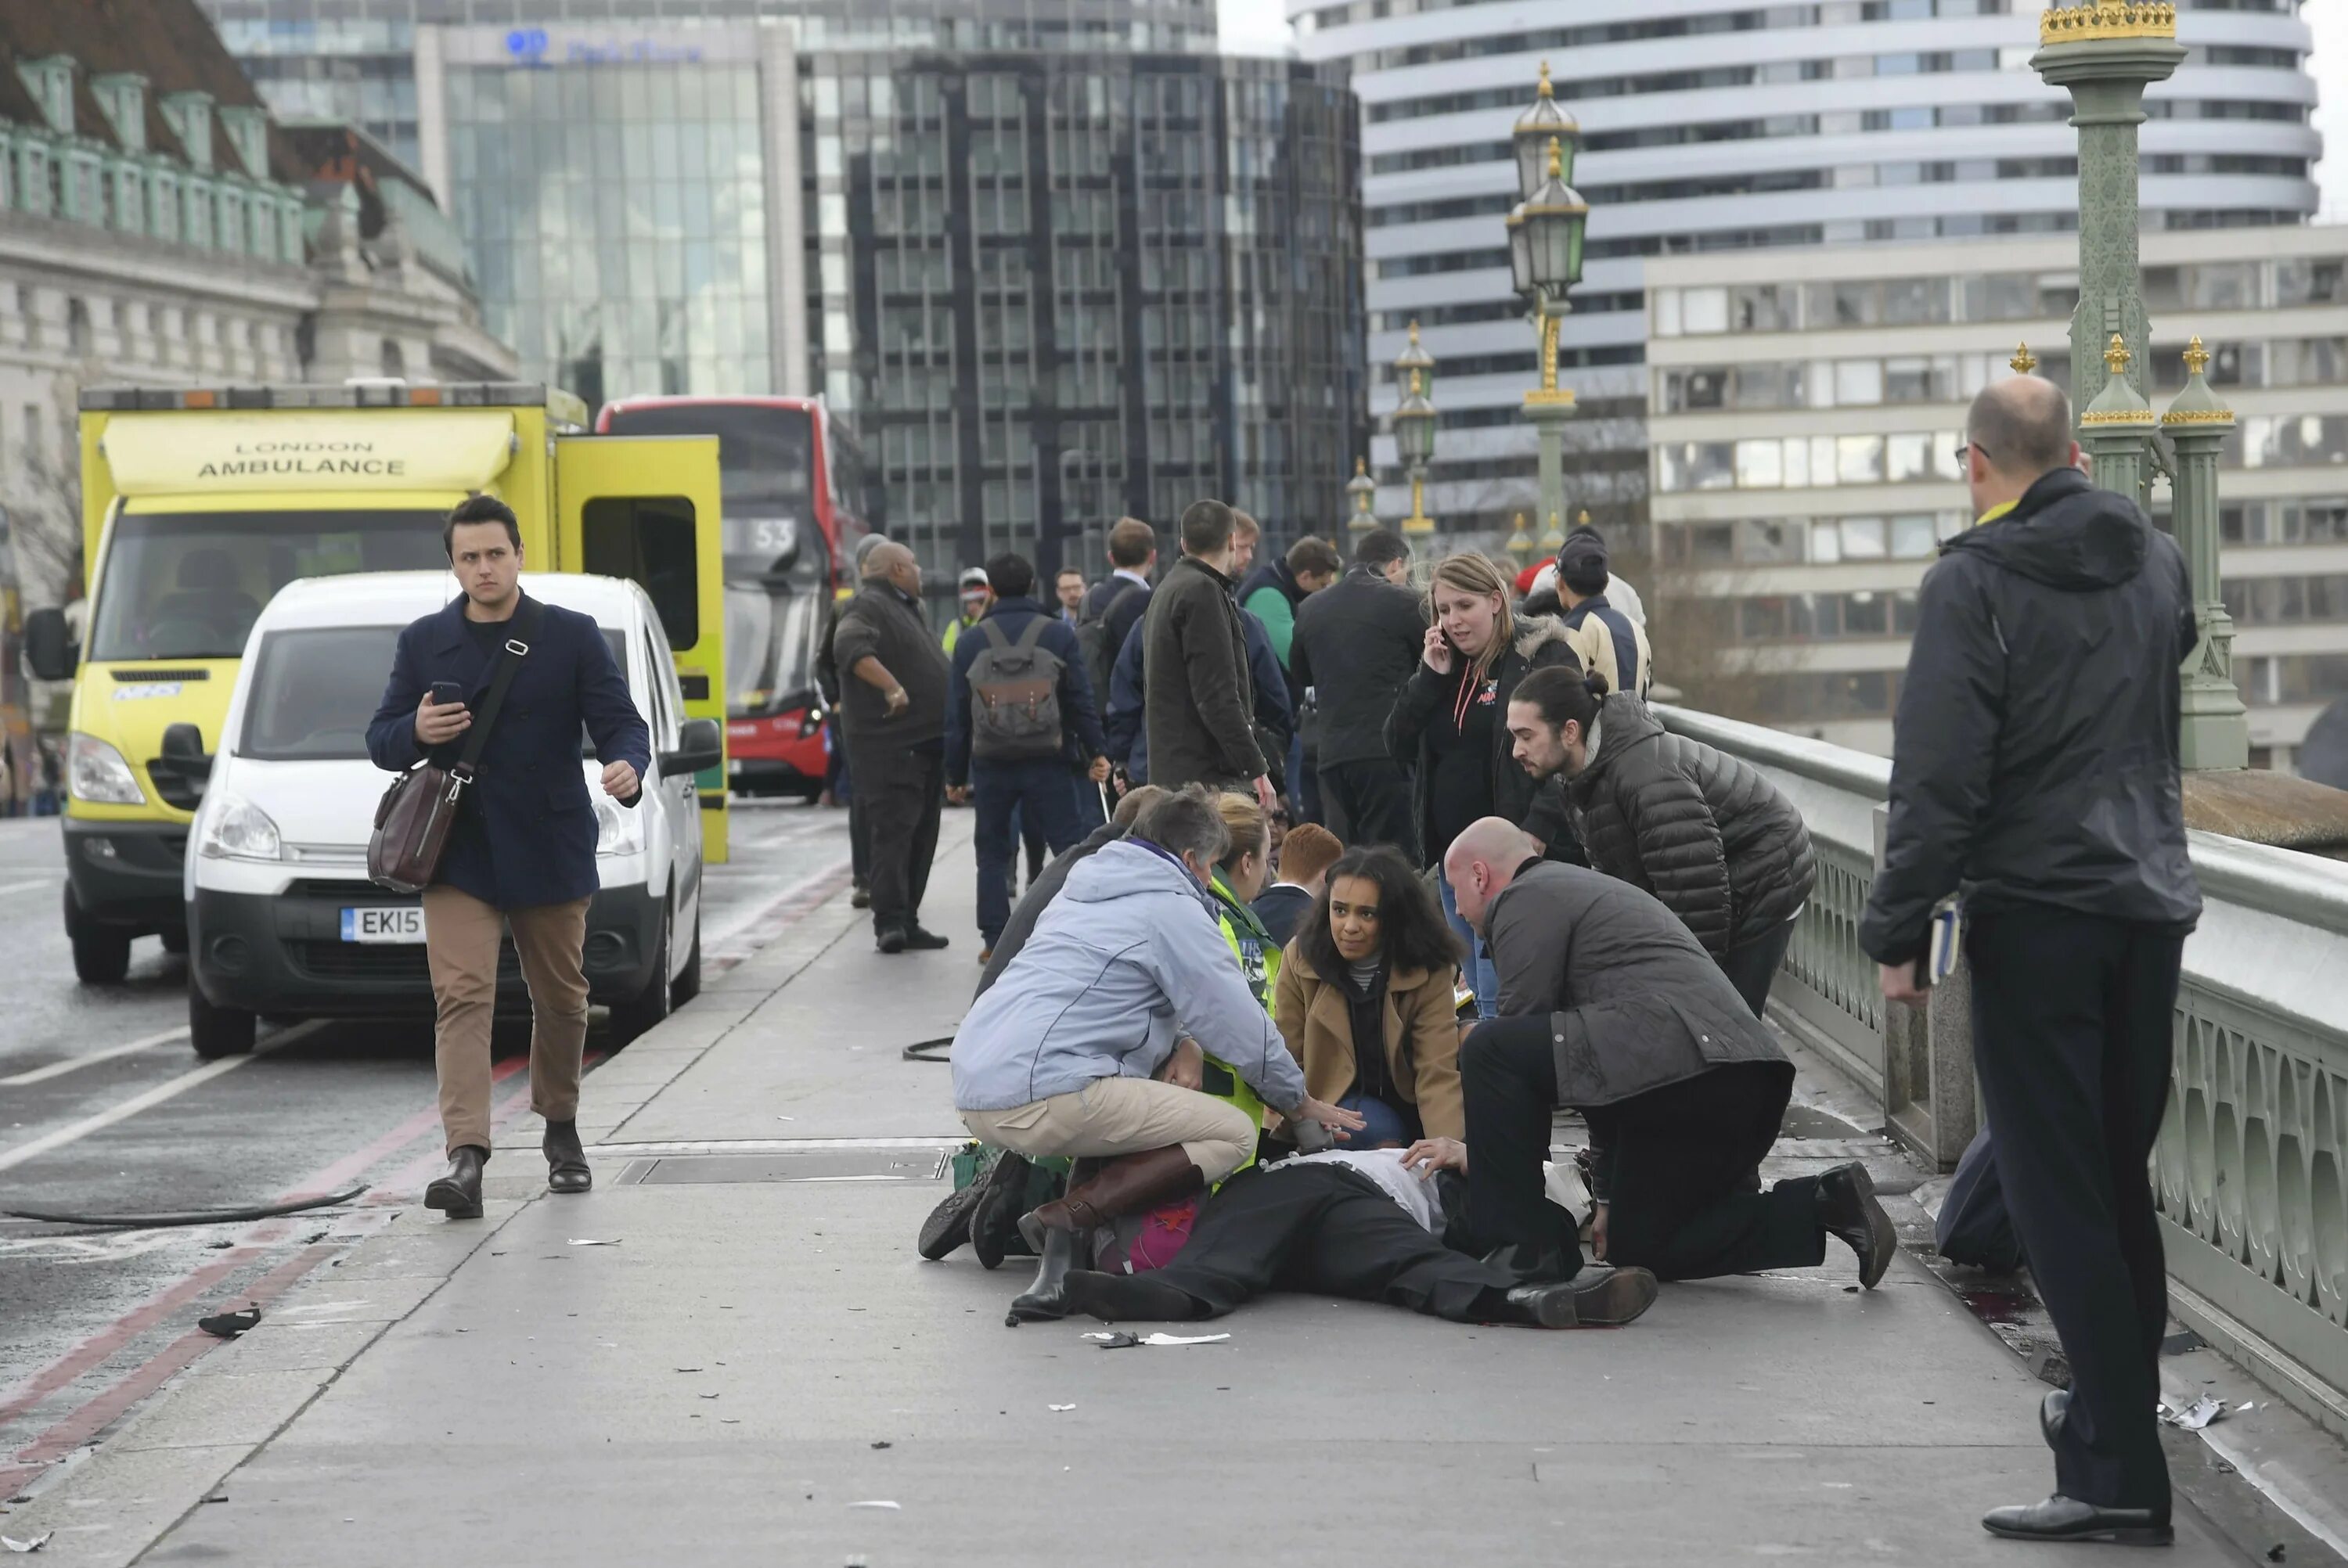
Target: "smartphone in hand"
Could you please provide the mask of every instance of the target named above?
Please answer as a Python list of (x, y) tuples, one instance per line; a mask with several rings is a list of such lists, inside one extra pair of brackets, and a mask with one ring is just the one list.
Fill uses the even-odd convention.
[(453, 681), (438, 681), (431, 683), (430, 693), (432, 702), (437, 706), (461, 704), (463, 699), (462, 683)]

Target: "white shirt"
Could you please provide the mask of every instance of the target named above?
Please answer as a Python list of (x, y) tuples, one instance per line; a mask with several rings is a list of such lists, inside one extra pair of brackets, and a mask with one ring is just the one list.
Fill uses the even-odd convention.
[(1282, 1160), (1261, 1167), (1270, 1173), (1313, 1163), (1341, 1164), (1354, 1170), (1376, 1183), (1416, 1223), (1432, 1234), (1440, 1235), (1445, 1221), (1437, 1185), (1431, 1176), (1425, 1177), (1404, 1167), (1405, 1149), (1356, 1150), (1334, 1150)]
[(1128, 580), (1141, 588), (1148, 589), (1151, 586), (1147, 578), (1138, 572), (1129, 569), (1117, 568), (1112, 570), (1111, 576)]

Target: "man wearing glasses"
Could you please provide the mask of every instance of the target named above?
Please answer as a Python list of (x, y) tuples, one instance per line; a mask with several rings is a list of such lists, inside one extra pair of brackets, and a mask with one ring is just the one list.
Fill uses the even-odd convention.
[(1965, 920), (1975, 1061), (2004, 1191), (2035, 1281), (2073, 1367), (2072, 1389), (2049, 1393), (2040, 1423), (2056, 1460), (2056, 1492), (2040, 1503), (1993, 1510), (1983, 1526), (2004, 1537), (2168, 1543), (2170, 1486), (2156, 1425), (2158, 1346), (2167, 1323), (2165, 1266), (2146, 1167), (2168, 1094), (2172, 1022), (2182, 947), (2202, 907), (2187, 852), (2179, 780), (2179, 666), (2197, 643), (2186, 566), (2174, 541), (2152, 528), (2132, 497), (2096, 488), (2081, 471), (2067, 398), (2052, 382), (2023, 374), (1988, 388), (1972, 403), (1961, 458), (1979, 522), (1948, 544), (1919, 591), (1919, 621), (1898, 707), (1886, 851), (1859, 931), (1889, 1000), (1921, 1005), (1936, 905), (1959, 894)]

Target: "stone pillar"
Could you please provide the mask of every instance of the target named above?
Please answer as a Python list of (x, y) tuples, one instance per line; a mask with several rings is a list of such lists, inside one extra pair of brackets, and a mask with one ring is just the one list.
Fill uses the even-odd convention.
[(2152, 441), (2158, 423), (2129, 373), (2133, 356), (2116, 333), (2100, 353), (2106, 377), (2097, 397), (2079, 415), (2078, 436), (2091, 461), (2091, 473), (2096, 486), (2136, 498), (2140, 506), (2147, 504), (2151, 474)]
[(2217, 401), (2204, 376), (2209, 357), (2197, 335), (2184, 355), (2189, 381), (2160, 419), (2177, 454), (2172, 506), (2172, 529), (2187, 558), (2194, 600), (2198, 641), (2182, 670), (2180, 760), (2187, 771), (2240, 770), (2249, 767), (2248, 714), (2230, 670), (2231, 621), (2221, 599), (2218, 471), (2219, 449), (2234, 426), (2234, 415)]

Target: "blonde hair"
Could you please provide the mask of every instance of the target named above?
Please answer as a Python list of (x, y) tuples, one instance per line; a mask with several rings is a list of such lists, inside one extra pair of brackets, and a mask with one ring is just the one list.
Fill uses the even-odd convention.
[(1472, 662), (1476, 679), (1481, 681), (1514, 641), (1516, 630), (1509, 580), (1488, 557), (1475, 553), (1461, 553), (1446, 557), (1436, 564), (1424, 604), (1430, 624), (1438, 619), (1434, 601), (1437, 589), (1447, 587), (1459, 591), (1497, 600), (1493, 641)]
[(1231, 846), (1218, 864), (1219, 867), (1231, 867), (1251, 852), (1261, 856), (1267, 854), (1269, 818), (1253, 798), (1231, 793), (1221, 793), (1216, 797), (1215, 807), (1231, 838)]

